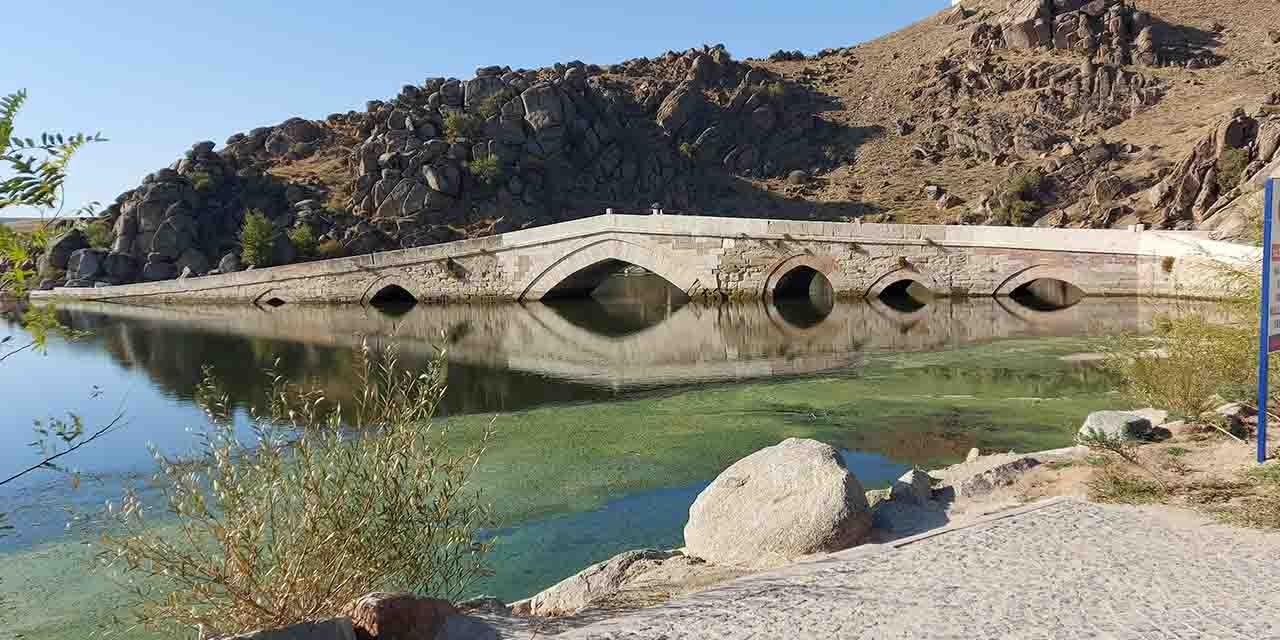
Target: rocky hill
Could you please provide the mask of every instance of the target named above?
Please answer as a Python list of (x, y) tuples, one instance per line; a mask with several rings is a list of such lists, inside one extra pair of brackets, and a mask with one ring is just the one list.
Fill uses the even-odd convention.
[[(1113, 227), (1142, 222), (1161, 228), (1209, 228), (1226, 237), (1240, 235), (1260, 198), (1252, 180), (1280, 164), (1280, 4), (1271, 0), (970, 0), (875, 41), (807, 56), (782, 50), (765, 60), (735, 60), (723, 46), (709, 46), (601, 66), (575, 61), (535, 70), (483, 66), (472, 79), (428, 78), (366, 108), (316, 121), (297, 119), (230, 137), (223, 146), (199, 142), (176, 164), (151, 174), (102, 213), (111, 246), (75, 254), (85, 238), (60, 238), (45, 259), (46, 285), (150, 280), (239, 268), (237, 235), (247, 210), (260, 209), (281, 233), (270, 264), (428, 244), (599, 214), (605, 207), (638, 212), (659, 201), (669, 212), (830, 220), (862, 219), (922, 223)], [(305, 224), (320, 243), (313, 256), (298, 256), (283, 232)]]

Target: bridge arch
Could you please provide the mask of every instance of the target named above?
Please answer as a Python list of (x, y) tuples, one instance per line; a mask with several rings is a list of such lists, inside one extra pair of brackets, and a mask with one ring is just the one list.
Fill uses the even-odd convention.
[(580, 272), (610, 261), (623, 262), (640, 267), (662, 278), (687, 295), (693, 290), (698, 281), (696, 272), (670, 256), (640, 245), (616, 239), (605, 239), (583, 246), (554, 262), (539, 273), (522, 288), (518, 299), (522, 301), (540, 300), (558, 286)]
[(1036, 265), (1019, 271), (1003, 280), (993, 294), (998, 298), (1007, 298), (1016, 297), (1026, 287), (1042, 283), (1041, 290), (1052, 290), (1046, 295), (1055, 299), (1047, 300), (1042, 311), (1060, 309), (1072, 306), (1089, 293), (1077, 284), (1081, 274), (1077, 270), (1044, 265)]
[(780, 287), (785, 290), (802, 283), (801, 279), (812, 278), (814, 274), (819, 275), (834, 289), (834, 280), (838, 269), (836, 261), (830, 257), (818, 256), (811, 254), (798, 254), (785, 259), (775, 264), (771, 269), (761, 292), (761, 297), (767, 300), (774, 298), (779, 291)]
[(375, 306), (383, 302), (401, 305), (414, 303), (421, 301), (423, 297), (414, 284), (404, 279), (393, 276), (383, 276), (370, 283), (361, 295), (360, 302), (362, 306)]
[(935, 296), (947, 297), (951, 295), (951, 289), (932, 273), (912, 266), (908, 267), (903, 266), (893, 269), (883, 274), (873, 281), (864, 294), (867, 299), (877, 299), (888, 289), (902, 282), (916, 282), (925, 287)]

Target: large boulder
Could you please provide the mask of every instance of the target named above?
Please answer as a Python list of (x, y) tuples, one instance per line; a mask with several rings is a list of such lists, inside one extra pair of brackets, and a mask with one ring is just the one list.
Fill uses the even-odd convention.
[(50, 265), (58, 269), (67, 269), (69, 260), (73, 252), (90, 247), (85, 233), (79, 229), (74, 229), (52, 239), (47, 244), (45, 250), (46, 259)]
[(719, 475), (712, 484), (699, 495), (692, 506), (684, 534), (688, 553), (716, 564), (756, 567), (778, 566), (802, 555), (841, 550), (861, 543), (870, 529), (872, 519), (861, 483), (847, 468), (839, 452), (831, 446), (812, 440), (791, 438), (777, 445), (760, 450), (735, 463)]
[(104, 268), (104, 272), (110, 278), (119, 282), (130, 282), (137, 277), (139, 269), (137, 261), (133, 256), (123, 253), (111, 253), (105, 257)]
[(1090, 414), (1079, 429), (1078, 437), (1083, 438), (1095, 433), (1111, 438), (1117, 438), (1129, 440), (1147, 438), (1152, 434), (1153, 426), (1151, 421), (1148, 417), (1131, 412), (1119, 411), (1098, 411)]
[(165, 262), (149, 262), (144, 265), (141, 276), (144, 281), (156, 281), (172, 279), (178, 275), (178, 270), (174, 264)]
[(361, 640), (434, 640), (448, 617), (457, 614), (457, 609), (448, 601), (405, 593), (372, 593), (359, 598), (353, 605), (349, 615), (352, 621), (356, 639)]
[(68, 279), (92, 279), (102, 272), (108, 251), (101, 249), (86, 248), (77, 250), (71, 253), (66, 263)]
[(242, 266), (238, 254), (231, 252), (223, 256), (218, 263), (218, 270), (222, 273), (233, 273), (241, 270)]

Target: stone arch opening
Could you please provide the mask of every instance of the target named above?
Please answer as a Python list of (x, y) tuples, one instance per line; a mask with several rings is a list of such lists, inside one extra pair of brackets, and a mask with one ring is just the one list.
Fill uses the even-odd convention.
[(1015, 288), (1009, 295), (1010, 299), (1025, 307), (1037, 311), (1054, 311), (1066, 309), (1076, 305), (1087, 295), (1084, 291), (1072, 283), (1054, 278), (1045, 277), (1031, 280)]
[(888, 307), (896, 311), (904, 313), (913, 313), (924, 308), (934, 301), (936, 294), (924, 284), (914, 279), (903, 278), (895, 281), (882, 288), (876, 297)]
[(541, 296), (544, 301), (590, 298), (599, 301), (628, 301), (652, 304), (670, 304), (681, 305), (688, 301), (687, 295), (676, 285), (665, 278), (641, 266), (616, 258), (608, 258), (581, 268), (562, 279)]
[(277, 308), (286, 304), (285, 301), (278, 297), (274, 297), (267, 299), (264, 303), (270, 307)]
[(792, 268), (781, 275), (772, 289), (772, 302), (779, 316), (790, 325), (799, 328), (809, 328), (817, 325), (827, 318), (834, 308), (834, 288), (828, 278), (821, 272), (809, 265), (802, 264)]
[(378, 290), (369, 300), (369, 305), (386, 312), (403, 312), (416, 305), (418, 300), (411, 292), (397, 284), (387, 284)]

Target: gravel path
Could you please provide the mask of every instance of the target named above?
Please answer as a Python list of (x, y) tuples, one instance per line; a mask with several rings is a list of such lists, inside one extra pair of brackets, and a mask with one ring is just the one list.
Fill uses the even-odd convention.
[(1280, 638), (1280, 536), (1208, 524), (1194, 516), (1163, 510), (1101, 505), (1060, 498), (967, 526), (922, 535), (887, 545), (865, 546), (774, 572), (734, 581), (707, 591), (561, 634), (558, 638), (608, 639), (619, 638), (790, 638), (941, 639), (1012, 638), (1222, 639), (1259, 640)]

